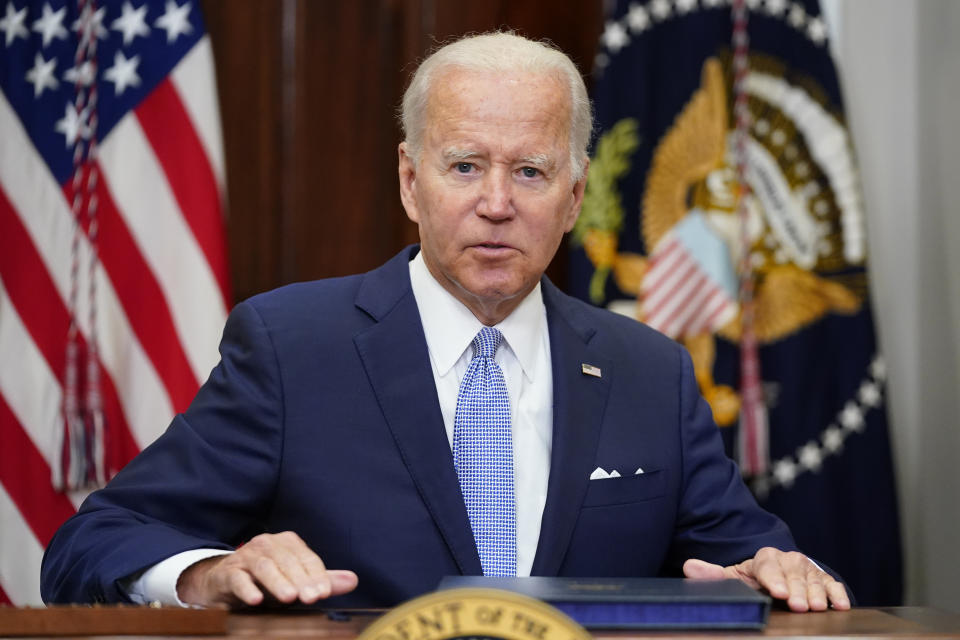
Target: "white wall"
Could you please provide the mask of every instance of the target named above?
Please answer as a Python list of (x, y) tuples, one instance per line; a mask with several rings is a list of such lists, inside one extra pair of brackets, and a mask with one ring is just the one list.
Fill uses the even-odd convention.
[(903, 525), (908, 603), (934, 605), (960, 612), (960, 459), (960, 348), (960, 251), (960, 128), (960, 40), (951, 37), (960, 31), (960, 3), (953, 0), (824, 0), (826, 18), (834, 17), (835, 43), (849, 120), (860, 163), (868, 214), (873, 296), (881, 346), (889, 367), (889, 405)]

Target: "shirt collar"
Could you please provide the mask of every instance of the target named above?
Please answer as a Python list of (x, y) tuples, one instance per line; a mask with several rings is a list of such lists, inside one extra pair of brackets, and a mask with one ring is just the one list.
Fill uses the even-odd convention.
[[(461, 357), (483, 325), (467, 307), (441, 286), (426, 267), (421, 251), (410, 263), (409, 268), (412, 288), (419, 310), (428, 348), (439, 375), (444, 377)], [(546, 327), (546, 316), (542, 296), (541, 286), (539, 282), (512, 313), (495, 327), (502, 333), (507, 344), (515, 355), (526, 377), (530, 380), (534, 379), (536, 358)]]

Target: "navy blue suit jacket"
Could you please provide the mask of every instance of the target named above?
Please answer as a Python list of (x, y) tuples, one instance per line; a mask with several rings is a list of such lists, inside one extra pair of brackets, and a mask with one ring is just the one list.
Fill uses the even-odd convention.
[[(176, 416), (168, 430), (100, 491), (92, 494), (53, 539), (43, 559), (42, 594), (47, 602), (124, 601), (116, 582), (178, 552), (200, 547), (229, 548), (263, 531), (294, 530), (333, 568), (354, 569), (360, 578), (357, 591), (336, 599), (336, 606), (384, 606), (429, 591), (446, 574), (480, 574), (480, 567), (440, 411), (418, 309), (409, 283), (408, 262), (417, 250), (412, 246), (378, 269), (362, 275), (287, 286), (240, 303), (229, 316), (220, 349), (222, 358), (186, 413)], [(683, 561), (694, 556), (725, 565), (745, 560), (765, 545), (795, 549), (786, 525), (758, 507), (725, 454), (709, 408), (698, 392), (690, 361), (682, 347), (637, 322), (587, 305), (563, 294), (544, 277), (542, 290), (548, 319), (554, 385), (553, 440), (547, 497), (533, 575), (598, 576), (678, 575)], [(589, 480), (596, 467), (620, 471), (622, 478)], [(601, 378), (583, 374), (583, 362), (600, 368)]]

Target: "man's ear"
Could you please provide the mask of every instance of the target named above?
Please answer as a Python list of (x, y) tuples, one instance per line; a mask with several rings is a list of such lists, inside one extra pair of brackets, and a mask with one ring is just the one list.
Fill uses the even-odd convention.
[(589, 164), (589, 158), (585, 158), (584, 172), (582, 178), (573, 184), (573, 189), (571, 205), (570, 209), (567, 214), (567, 219), (565, 222), (565, 233), (572, 230), (580, 213), (586, 186), (588, 176)]
[(401, 142), (398, 147), (398, 172), (401, 202), (409, 219), (415, 223), (419, 223), (419, 211), (417, 206), (416, 193), (416, 163), (412, 157), (408, 154), (408, 146), (406, 142)]

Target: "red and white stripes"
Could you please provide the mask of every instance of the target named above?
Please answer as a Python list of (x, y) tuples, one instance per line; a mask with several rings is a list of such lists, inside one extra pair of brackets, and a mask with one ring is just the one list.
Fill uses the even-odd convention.
[[(50, 478), (60, 461), (58, 439), (70, 373), (67, 337), (74, 334), (77, 355), (90, 354), (89, 369), (75, 371), (78, 386), (86, 382), (87, 406), (100, 407), (108, 434), (101, 472), (106, 479), (164, 430), (175, 412), (185, 409), (217, 360), (216, 349), (230, 300), (221, 202), (224, 189), (224, 168), (209, 38), (204, 37), (165, 80), (99, 142), (91, 141), (74, 179), (59, 185), (34, 147), (7, 98), (0, 92), (0, 328), (0, 570), (0, 602), (39, 604), (39, 563), (43, 548), (61, 522), (73, 512), (83, 495), (57, 493)], [(96, 101), (92, 91), (83, 100), (88, 108)]]
[(660, 241), (651, 255), (647, 272), (642, 283), (642, 303), (644, 322), (672, 338), (697, 335), (705, 331), (714, 330), (732, 318), (736, 312), (735, 304), (730, 300), (722, 287), (713, 280), (684, 245), (682, 241), (671, 232)]

